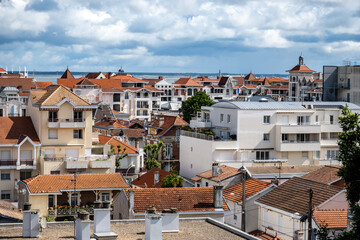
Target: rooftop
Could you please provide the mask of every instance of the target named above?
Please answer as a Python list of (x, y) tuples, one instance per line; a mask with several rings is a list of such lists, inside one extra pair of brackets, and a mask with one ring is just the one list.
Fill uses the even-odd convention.
[[(132, 181), (131, 184), (142, 188), (160, 188), (162, 184), (162, 179), (167, 176), (170, 175), (175, 175), (172, 173), (158, 168), (154, 168), (150, 170), (149, 171), (138, 178)], [(154, 175), (157, 170), (159, 173), (159, 181), (156, 185), (155, 182)]]
[(12, 203), (2, 200), (0, 200), (0, 216), (4, 216), (6, 218), (11, 219), (16, 221), (20, 221), (23, 219), (23, 215)]
[(111, 145), (112, 144), (114, 146), (115, 154), (119, 154), (117, 146), (119, 145), (121, 146), (121, 150), (120, 154), (136, 154), (138, 153), (138, 149), (116, 138), (102, 135), (99, 135), (99, 143), (103, 145), (107, 144)]
[(347, 228), (347, 210), (343, 209), (320, 210), (318, 210), (320, 209), (313, 211), (313, 215), (315, 219), (315, 220), (319, 226), (326, 225), (328, 229), (339, 228), (343, 229)]
[[(238, 239), (245, 239), (213, 224), (203, 219), (195, 219), (191, 220), (180, 220), (179, 225), (179, 233), (162, 233), (163, 239), (172, 240), (172, 239), (181, 240), (215, 239), (229, 240)], [(140, 220), (135, 221), (131, 220), (121, 220), (119, 221), (112, 221), (111, 227), (111, 231), (119, 235), (118, 239), (130, 240), (139, 239), (145, 239), (145, 222)], [(48, 223), (48, 227), (42, 230), (38, 239), (73, 239), (73, 233), (74, 231), (73, 222), (65, 222), (63, 223)], [(16, 240), (22, 240), (22, 228), (19, 223), (19, 226), (11, 227), (0, 227), (1, 237)], [(93, 228), (91, 225), (91, 235)]]
[[(215, 211), (214, 204), (214, 187), (180, 187), (178, 188), (137, 188), (124, 190), (127, 192), (133, 190), (134, 192), (134, 209), (135, 213), (144, 213), (149, 207), (154, 206), (156, 210), (160, 212), (164, 209), (177, 208), (179, 212), (190, 212), (211, 211)], [(223, 203), (223, 208), (225, 211), (230, 210), (224, 200)]]
[(264, 196), (257, 201), (258, 203), (275, 208), (285, 211), (289, 213), (298, 213), (302, 214), (306, 213), (308, 210), (309, 188), (313, 189), (313, 203), (315, 207), (319, 205), (333, 196), (342, 190), (342, 188), (321, 183), (297, 177), (293, 177), (293, 178), (287, 181)]
[[(59, 175), (39, 175), (22, 181), (22, 183), (26, 184), (31, 194), (38, 193), (59, 193), (63, 191), (72, 190), (74, 189), (74, 174), (63, 174)], [(123, 177), (120, 173), (110, 173), (106, 174), (80, 174), (76, 175), (76, 188), (80, 190), (86, 190), (105, 189), (116, 189), (127, 188), (128, 186)]]
[(196, 175), (198, 176), (196, 177), (204, 178), (217, 182), (219, 182), (226, 179), (239, 174), (241, 173), (241, 169), (231, 167), (224, 165), (217, 167), (222, 170), (216, 175), (218, 176), (213, 177), (212, 174), (212, 169), (206, 171)]
[(314, 181), (320, 182), (326, 184), (328, 184), (340, 179), (340, 178), (337, 174), (340, 168), (341, 167), (335, 166), (323, 166), (322, 168), (318, 169), (307, 174), (303, 176), (302, 177), (302, 178)]
[(0, 117), (0, 144), (19, 144), (25, 137), (29, 137), (35, 144), (39, 144), (40, 140), (36, 132), (31, 119), (30, 117)]

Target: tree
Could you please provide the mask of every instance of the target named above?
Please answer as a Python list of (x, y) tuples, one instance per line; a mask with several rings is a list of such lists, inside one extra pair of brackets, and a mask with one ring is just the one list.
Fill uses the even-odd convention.
[(353, 222), (352, 228), (349, 232), (345, 232), (337, 239), (357, 239), (360, 235), (360, 193), (360, 129), (360, 117), (359, 113), (354, 113), (349, 110), (347, 106), (342, 109), (342, 116), (338, 118), (343, 132), (338, 135), (339, 159), (341, 161), (342, 165), (338, 173), (339, 176), (343, 178), (345, 184), (347, 199), (349, 203), (350, 209), (353, 216), (352, 222)]
[(127, 150), (126, 146), (123, 150), (121, 146), (122, 145), (117, 145), (117, 154), (114, 146), (112, 143), (110, 145), (112, 154), (116, 155), (115, 159), (116, 163), (116, 167), (120, 167), (121, 165), (121, 161), (120, 163), (121, 159), (122, 159), (128, 156), (128, 153), (125, 153), (126, 149)]
[(210, 106), (214, 103), (207, 94), (203, 91), (199, 91), (193, 96), (187, 99), (187, 100), (183, 102), (182, 107), (183, 117), (185, 121), (190, 122), (192, 115), (193, 117), (196, 113), (196, 112), (200, 111), (202, 106)]
[(156, 167), (160, 169), (161, 165), (159, 161), (160, 156), (166, 151), (163, 147), (164, 147), (164, 144), (161, 140), (159, 143), (155, 144), (148, 144), (144, 146), (145, 165), (145, 167), (148, 171), (149, 170)]
[(165, 188), (178, 187), (182, 187), (184, 181), (183, 177), (176, 175), (168, 175), (162, 179), (162, 186), (160, 187)]

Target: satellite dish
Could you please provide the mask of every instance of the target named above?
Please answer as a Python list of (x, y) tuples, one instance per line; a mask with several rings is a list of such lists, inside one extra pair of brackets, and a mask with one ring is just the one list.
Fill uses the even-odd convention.
[(220, 168), (218, 168), (217, 171), (218, 174), (221, 174), (222, 173), (222, 169)]

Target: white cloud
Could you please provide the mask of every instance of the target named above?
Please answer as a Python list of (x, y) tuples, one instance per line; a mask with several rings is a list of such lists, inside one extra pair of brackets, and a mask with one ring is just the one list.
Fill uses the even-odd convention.
[(338, 42), (335, 42), (328, 44), (323, 47), (324, 51), (328, 53), (340, 53), (338, 52), (345, 53), (360, 53), (360, 42), (350, 41), (342, 41)]

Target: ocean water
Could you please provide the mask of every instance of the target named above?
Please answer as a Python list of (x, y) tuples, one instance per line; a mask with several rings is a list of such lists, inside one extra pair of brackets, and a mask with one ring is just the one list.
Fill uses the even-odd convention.
[[(128, 72), (132, 76), (140, 79), (145, 78), (157, 78), (161, 76), (169, 82), (174, 82), (180, 78), (187, 77), (207, 76), (207, 77), (215, 79), (218, 75), (218, 73), (162, 73), (160, 72), (156, 73), (134, 72)], [(57, 84), (57, 79), (60, 78), (64, 71), (53, 72), (29, 72), (29, 77), (32, 77), (36, 79), (36, 81), (50, 81)], [(280, 77), (287, 78), (289, 74), (256, 74), (257, 77)], [(72, 72), (75, 78), (79, 78), (86, 75), (88, 72)], [(238, 76), (242, 75), (244, 76), (248, 73), (222, 73), (223, 76), (229, 75), (234, 76)]]

